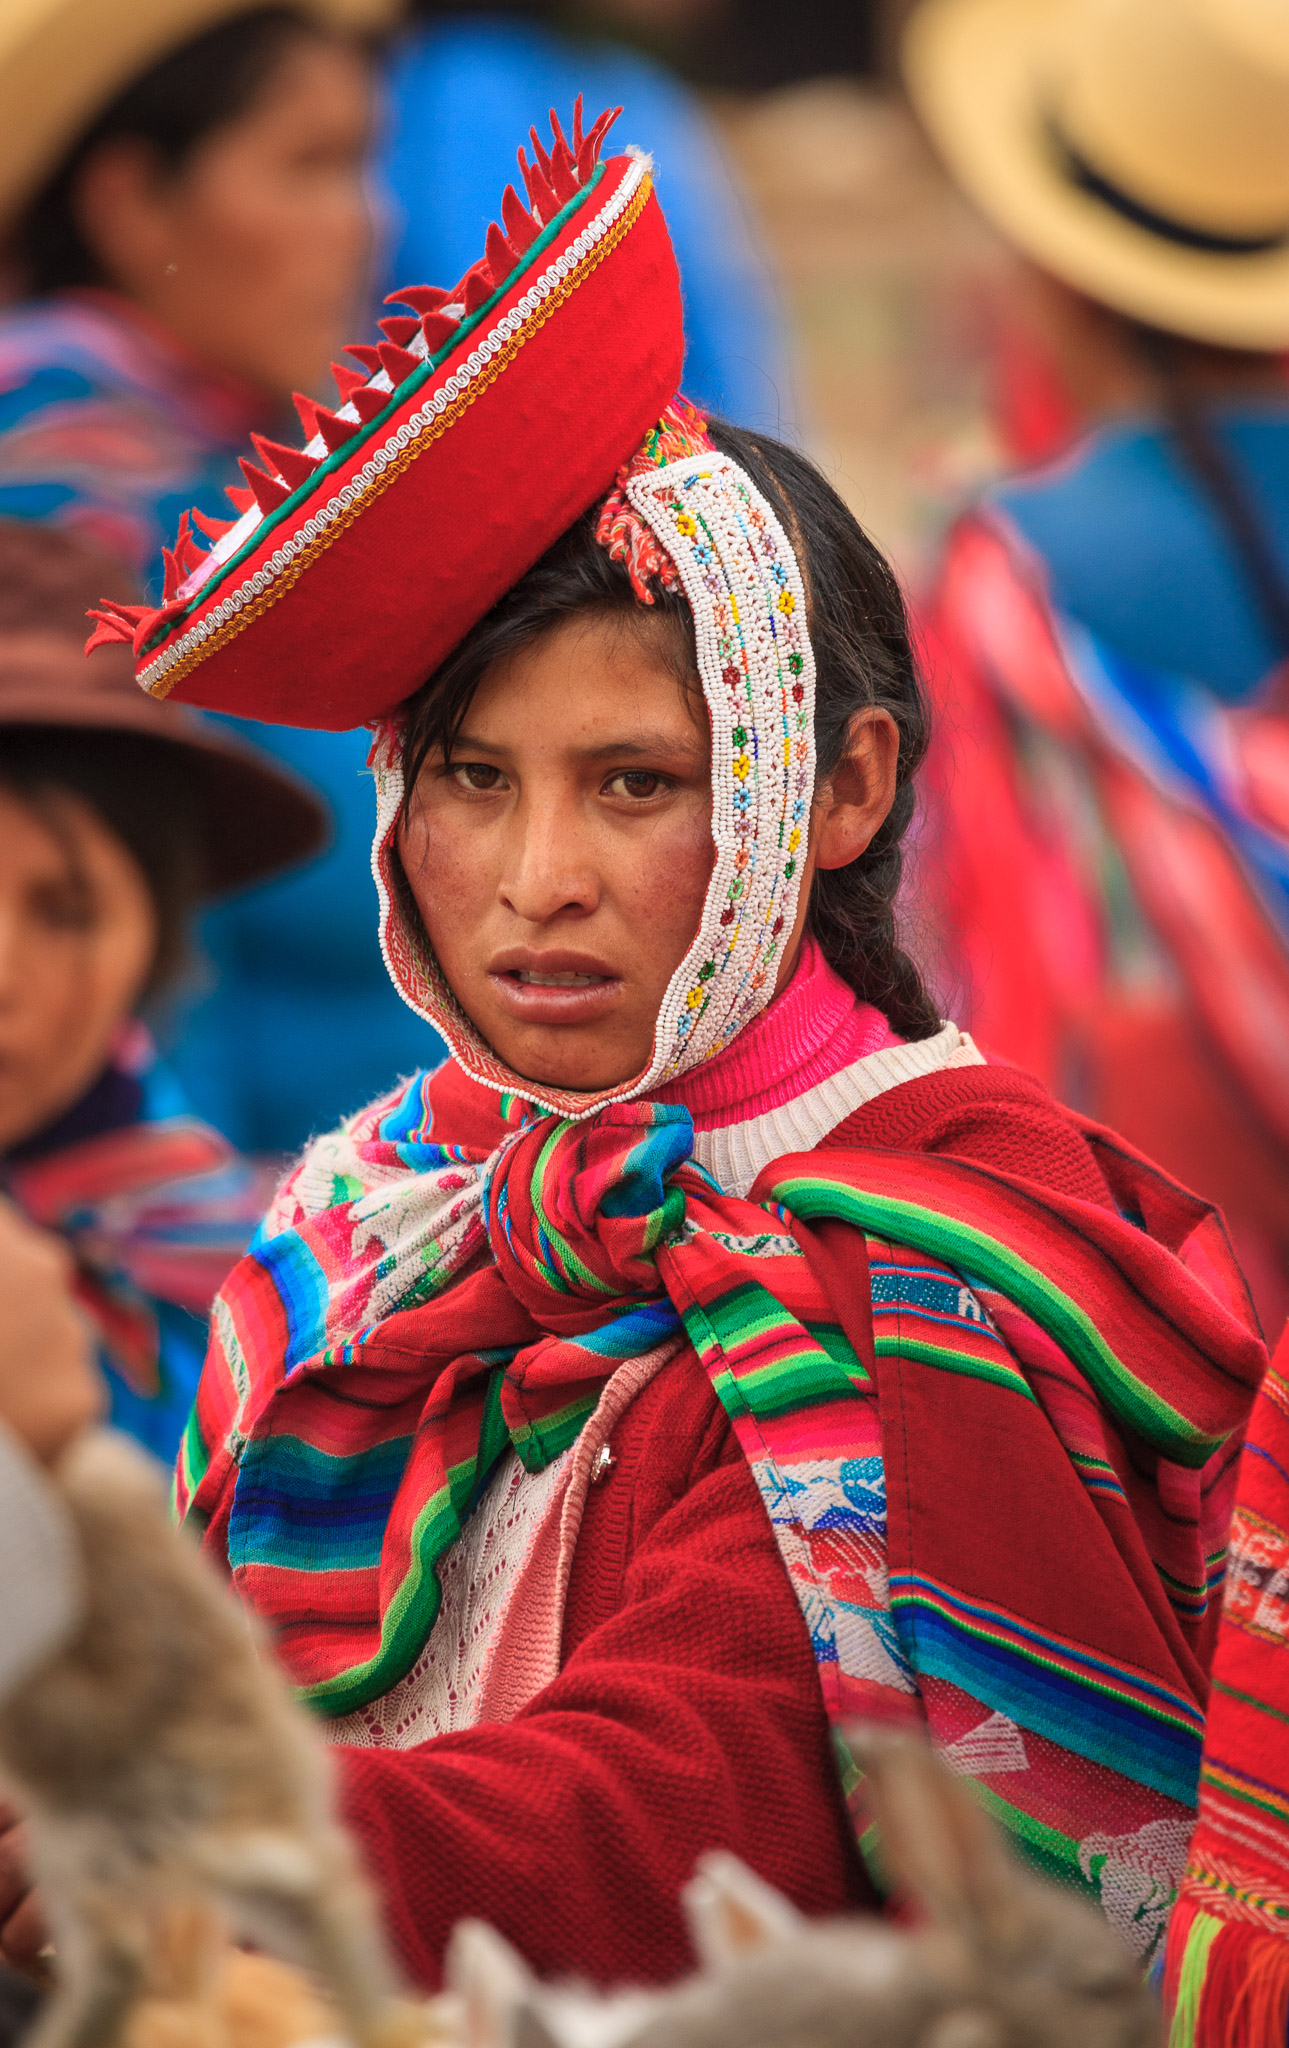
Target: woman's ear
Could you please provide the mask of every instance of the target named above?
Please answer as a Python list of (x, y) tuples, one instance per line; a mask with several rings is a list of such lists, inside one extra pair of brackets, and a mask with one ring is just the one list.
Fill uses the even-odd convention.
[(811, 812), (810, 845), (815, 869), (831, 870), (849, 865), (865, 851), (890, 812), (895, 797), (900, 734), (889, 711), (870, 706), (852, 716), (841, 758), (831, 776), (817, 787)]

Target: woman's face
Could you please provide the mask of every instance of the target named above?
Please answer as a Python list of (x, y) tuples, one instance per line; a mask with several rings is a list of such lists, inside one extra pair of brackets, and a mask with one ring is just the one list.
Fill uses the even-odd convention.
[(145, 144), (124, 140), (105, 144), (85, 165), (75, 199), (81, 232), (113, 285), (159, 321), (198, 356), (282, 399), (296, 389), (317, 392), (361, 305), (371, 248), (372, 220), (363, 171), (370, 137), (372, 92), (369, 68), (359, 51), (304, 32), (290, 42), (248, 111), (201, 140), (175, 174), (165, 171)]
[(107, 1065), (114, 1034), (132, 1011), (150, 971), (158, 936), (156, 914), (146, 879), (131, 853), (93, 810), (72, 795), (54, 792), (36, 808), (0, 790), (0, 1153), (29, 1136), (73, 1105)]
[(405, 872), (442, 970), (468, 1017), (503, 1061), (521, 1076), (563, 1088), (594, 1091), (633, 1079), (650, 1059), (655, 1023), (667, 985), (696, 934), (714, 858), (711, 834), (710, 745), (705, 707), (680, 686), (659, 625), (591, 614), (573, 618), (483, 675), (449, 765), (432, 752), (409, 799), (399, 844)]

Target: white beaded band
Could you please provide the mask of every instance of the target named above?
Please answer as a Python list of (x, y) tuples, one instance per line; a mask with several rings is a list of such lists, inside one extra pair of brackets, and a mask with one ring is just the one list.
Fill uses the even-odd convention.
[(671, 979), (660, 1009), (650, 1063), (635, 1080), (592, 1094), (542, 1088), (514, 1074), (486, 1045), (455, 1000), (422, 933), (405, 925), (392, 889), (390, 859), (404, 792), (400, 728), (391, 722), (379, 729), (371, 758), (378, 798), (372, 865), (380, 902), (380, 944), (393, 982), (409, 1006), (444, 1036), (458, 1062), (472, 1077), (567, 1117), (589, 1116), (606, 1103), (642, 1096), (718, 1053), (772, 999), (781, 949), (793, 929), (808, 848), (809, 809), (813, 791), (815, 671), (800, 570), (778, 518), (744, 471), (730, 458), (713, 453), (677, 461), (629, 481), (626, 495), (675, 563), (694, 619), (699, 672), (712, 726), (712, 832), (716, 855), (697, 936)]

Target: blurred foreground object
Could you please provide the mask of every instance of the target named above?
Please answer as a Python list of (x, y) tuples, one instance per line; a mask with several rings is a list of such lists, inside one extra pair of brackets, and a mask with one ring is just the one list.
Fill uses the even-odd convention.
[(79, 1433), (96, 1420), (103, 1406), (103, 1387), (94, 1367), (88, 1327), (72, 1302), (70, 1260), (57, 1242), (22, 1219), (9, 1203), (0, 1201), (0, 1699), (66, 1636), (79, 1613), (79, 1575), (70, 1528), (39, 1468), (60, 1458)]
[(965, 1016), (988, 1050), (1033, 1070), (1074, 1105), (1110, 1124), (1224, 1208), (1263, 1317), (1274, 1334), (1289, 1311), (1289, 453), (1289, 405), (1277, 350), (1289, 345), (1289, 27), (1257, 0), (927, 0), (910, 21), (905, 60), (914, 101), (963, 186), (1025, 253), (1021, 304), (1086, 430), (1057, 464), (992, 490), (952, 536), (940, 583), (931, 671), (942, 723), (932, 873), (943, 894), (943, 952)]
[(859, 1729), (852, 1740), (882, 1871), (900, 1901), (902, 1926), (871, 1916), (810, 1920), (733, 1855), (719, 1851), (705, 1855), (684, 1895), (691, 1940), (701, 1971), (669, 1990), (599, 1997), (573, 1986), (541, 1985), (500, 1935), (477, 1921), (457, 1926), (446, 1957), (446, 1989), (431, 2010), (465, 2048), (787, 2048), (1024, 2048), (1150, 2048), (1159, 2038), (1158, 2010), (1134, 1959), (1095, 1909), (1016, 1864), (976, 1793), (953, 1775), (927, 1742)]
[(111, 1391), (113, 1418), (168, 1461), (174, 1454), (201, 1367), (209, 1303), (258, 1221), (264, 1190), (223, 1138), (193, 1116), (158, 1062), (138, 1013), (184, 965), (188, 921), (196, 904), (298, 860), (318, 847), (325, 823), (311, 794), (219, 726), (182, 707), (148, 700), (137, 690), (126, 651), (83, 658), (84, 611), (122, 572), (74, 537), (34, 523), (0, 519), (0, 1183), (34, 1222), (62, 1237), (73, 1258), (76, 1291), (98, 1337)]
[[(367, 296), (372, 229), (365, 179), (373, 93), (368, 52), (348, 33), (390, 18), (391, 0), (305, 0), (297, 7), (144, 0), (37, 0), (0, 21), (0, 209), (11, 287), (26, 297), (0, 314), (0, 515), (62, 526), (122, 561), (149, 593), (160, 595), (164, 546), (190, 505), (208, 520), (225, 515), (224, 487), (244, 484), (237, 463), (251, 428), (278, 435), (294, 388), (316, 392)], [(428, 1036), (393, 995), (370, 926), (370, 883), (347, 853), (370, 834), (360, 740), (285, 747), (305, 776), (318, 767), (342, 799), (334, 856), (257, 900), (246, 925), (222, 910), (212, 915), (208, 951), (231, 987), (177, 1050), (177, 1069), (199, 1110), (251, 1150), (284, 1151), (424, 1058)]]
[[(41, 2019), (44, 2048), (134, 2041), (129, 2019), (145, 1996), (217, 2002), (223, 1950), (230, 1936), (249, 1940), (303, 1964), (335, 2002), (342, 2036), (357, 2048), (395, 2048), (424, 2038), (424, 2023), (413, 2006), (398, 2006), (374, 1913), (347, 1840), (331, 1816), (328, 1762), (320, 1739), (257, 1643), (243, 1610), (168, 1515), (163, 1476), (123, 1438), (100, 1432), (70, 1450), (57, 1471), (57, 1487), (75, 1531), (84, 1595), (83, 1616), (63, 1649), (0, 1702), (0, 1763), (24, 1810), (35, 1881), (54, 1941), (55, 1994)], [(166, 2037), (155, 2016), (136, 2048)]]
[(123, 2048), (305, 2048), (319, 2048), (328, 2041), (335, 2048), (341, 2034), (339, 2018), (302, 1974), (274, 1957), (232, 1949), (212, 1935), (211, 1925), (190, 1915), (170, 1917), (162, 1926), (148, 1992), (132, 2012), (121, 2037)]

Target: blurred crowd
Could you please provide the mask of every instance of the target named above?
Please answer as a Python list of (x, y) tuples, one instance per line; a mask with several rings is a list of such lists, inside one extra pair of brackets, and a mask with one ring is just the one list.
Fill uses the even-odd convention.
[(276, 1170), (308, 1139), (435, 1056), (430, 1032), (392, 990), (370, 915), (368, 737), (225, 720), (142, 698), (124, 648), (83, 662), (84, 612), (105, 594), (157, 602), (180, 514), (215, 523), (249, 501), (239, 462), (249, 433), (288, 441), (330, 389), (329, 367), (401, 282), (452, 281), (475, 259), (518, 135), (549, 106), (624, 106), (620, 133), (652, 154), (683, 277), (687, 393), (704, 411), (808, 445), (901, 569), (914, 598), (937, 734), (907, 918), (946, 1015), (1221, 1207), (1271, 1343), (1289, 1315), (1289, 28), (1273, 6), (1192, 6), (1182, 32), (1171, 0), (1085, 0), (1056, 14), (1037, 0), (927, 0), (908, 8), (670, 4), (396, 8), (392, 0), (174, 0), (150, 9), (47, 1), (0, 8), (0, 1147), (6, 1189), (31, 1218), (67, 1239), (109, 1372), (114, 1419), (173, 1459), (201, 1366), (210, 1295), (253, 1229)]

